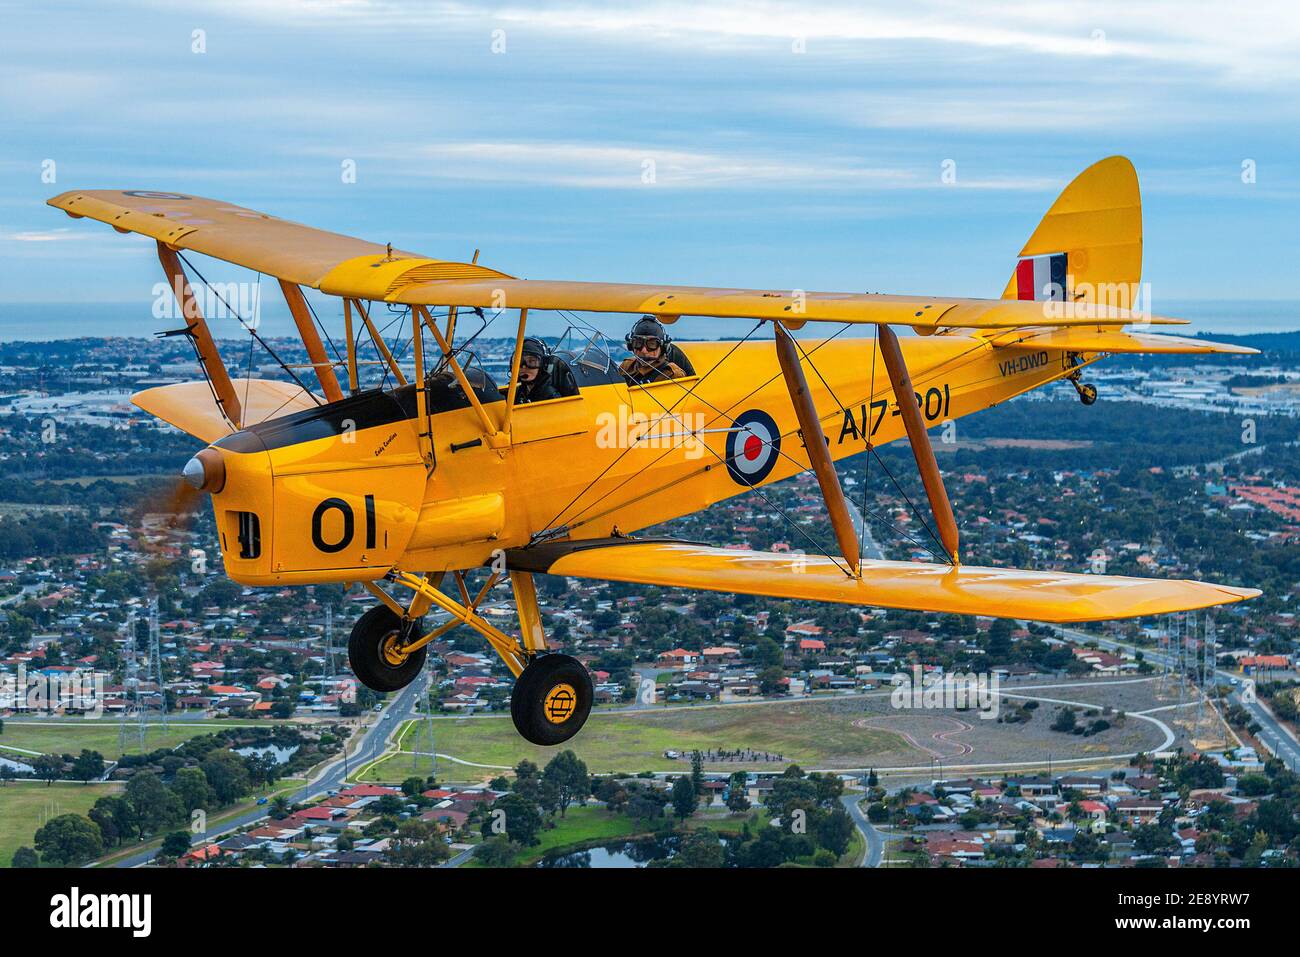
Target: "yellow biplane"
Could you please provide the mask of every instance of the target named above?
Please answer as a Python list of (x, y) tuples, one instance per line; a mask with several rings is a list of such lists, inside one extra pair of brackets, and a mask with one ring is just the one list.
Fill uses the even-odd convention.
[[(1107, 353), (1247, 353), (1255, 350), (1149, 332), (1180, 321), (1149, 315), (1111, 293), (1138, 288), (1142, 254), (1141, 206), (1136, 175), (1128, 160), (1114, 156), (1088, 168), (1065, 189), (1022, 249), (1001, 299), (522, 280), (477, 263), (434, 259), (319, 230), (225, 203), (176, 193), (102, 190), (64, 192), (49, 204), (154, 239), (204, 380), (149, 389), (132, 398), (139, 407), (210, 444), (184, 467), (185, 480), (211, 495), (226, 573), (247, 586), (361, 582), (378, 601), (352, 628), (348, 653), (358, 679), (380, 692), (400, 689), (421, 671), (429, 642), (461, 623), (483, 635), (516, 676), (511, 712), (520, 734), (537, 744), (556, 745), (578, 732), (592, 707), (593, 682), (576, 658), (547, 651), (533, 577), (535, 573), (891, 608), (1073, 622), (1171, 613), (1240, 601), (1259, 591), (1217, 584), (967, 566), (959, 563), (958, 530), (926, 431), (1064, 377), (1090, 405), (1096, 390), (1080, 381), (1080, 370)], [(547, 372), (570, 385), (556, 399), (520, 404), (516, 395), (529, 315), (551, 310), (648, 315), (670, 324), (681, 316), (749, 319), (775, 337), (679, 344), (691, 374), (641, 385), (626, 380), (599, 338), (551, 356)], [(185, 272), (187, 250), (234, 263), (278, 279), (308, 355), (316, 386), (264, 379), (234, 380), (223, 363)], [(815, 556), (741, 550), (632, 534), (811, 469), (819, 484), (838, 548)], [(910, 441), (937, 531), (936, 563), (868, 560), (833, 462), (904, 437)], [(486, 310), (518, 312), (508, 382), (496, 384), (475, 359), (465, 317)], [(342, 299), (347, 355), (329, 359), (302, 286)], [(516, 604), (518, 638), (497, 627), (481, 613), (489, 589), (508, 577)], [(405, 371), (370, 314), (377, 302), (397, 313), (412, 359)], [(827, 329), (824, 338), (795, 338), (791, 333), (811, 322)], [(436, 607), (451, 619), (426, 632), (421, 619)], [(361, 388), (363, 370), (383, 371), (384, 386)], [(839, 336), (861, 323), (875, 326), (874, 338)], [(481, 588), (471, 587), (466, 574), (484, 567), (490, 573)], [(401, 602), (381, 585), (405, 589)]]

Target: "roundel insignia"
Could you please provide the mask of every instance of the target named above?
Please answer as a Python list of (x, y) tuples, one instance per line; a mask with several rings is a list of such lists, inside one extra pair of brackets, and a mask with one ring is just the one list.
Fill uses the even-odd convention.
[(141, 198), (153, 199), (176, 200), (189, 200), (191, 197), (179, 194), (166, 192), (146, 191), (124, 191), (123, 195)]
[(762, 482), (772, 470), (780, 453), (781, 438), (777, 425), (770, 415), (757, 409), (743, 412), (734, 421), (726, 441), (726, 461), (730, 477), (739, 484), (748, 487)]

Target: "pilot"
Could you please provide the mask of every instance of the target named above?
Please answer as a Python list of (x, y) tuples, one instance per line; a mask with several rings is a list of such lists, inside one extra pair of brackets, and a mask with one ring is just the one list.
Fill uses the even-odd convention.
[(544, 401), (560, 397), (560, 393), (552, 382), (549, 365), (549, 351), (542, 341), (533, 337), (526, 337), (523, 343), (518, 383), (515, 399), (516, 404)]
[(684, 377), (693, 374), (680, 364), (669, 350), (674, 350), (678, 356), (681, 352), (671, 345), (671, 339), (658, 319), (650, 315), (643, 315), (634, 325), (625, 339), (625, 345), (633, 355), (621, 362), (619, 369), (629, 384), (644, 384)]

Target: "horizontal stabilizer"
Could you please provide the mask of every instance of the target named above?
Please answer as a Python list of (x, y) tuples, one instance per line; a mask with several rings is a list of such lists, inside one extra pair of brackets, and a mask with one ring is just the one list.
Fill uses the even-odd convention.
[(1026, 330), (1010, 338), (992, 343), (999, 348), (1039, 349), (1043, 348), (1092, 353), (1195, 354), (1257, 354), (1259, 350), (1244, 346), (1196, 338), (1165, 335), (1156, 335), (1126, 331), (1093, 328), (1046, 329)]
[(507, 552), (507, 566), (523, 571), (693, 589), (890, 608), (1068, 623), (1157, 615), (1231, 603), (1255, 597), (1260, 591), (1188, 580), (1168, 580), (891, 561), (863, 561), (861, 579), (850, 577), (842, 566), (824, 557), (727, 549), (682, 542), (605, 539), (589, 542), (558, 542)]
[[(199, 381), (156, 387), (134, 394), (131, 400), (137, 407), (187, 433), (209, 443), (235, 431), (234, 427), (224, 418), (208, 383)], [(306, 391), (294, 384), (275, 380), (251, 379), (235, 381), (235, 388), (243, 409), (243, 425), (247, 426), (314, 407), (316, 403)]]

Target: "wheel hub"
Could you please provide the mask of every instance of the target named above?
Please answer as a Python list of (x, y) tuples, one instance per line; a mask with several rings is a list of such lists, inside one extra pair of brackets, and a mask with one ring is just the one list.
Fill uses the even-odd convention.
[(380, 643), (380, 657), (389, 665), (395, 667), (399, 666), (407, 659), (408, 655), (401, 651), (404, 641), (399, 631), (388, 635)]
[(547, 693), (543, 702), (543, 712), (549, 722), (553, 724), (563, 724), (575, 711), (577, 704), (577, 691), (572, 685), (563, 682), (555, 685)]

